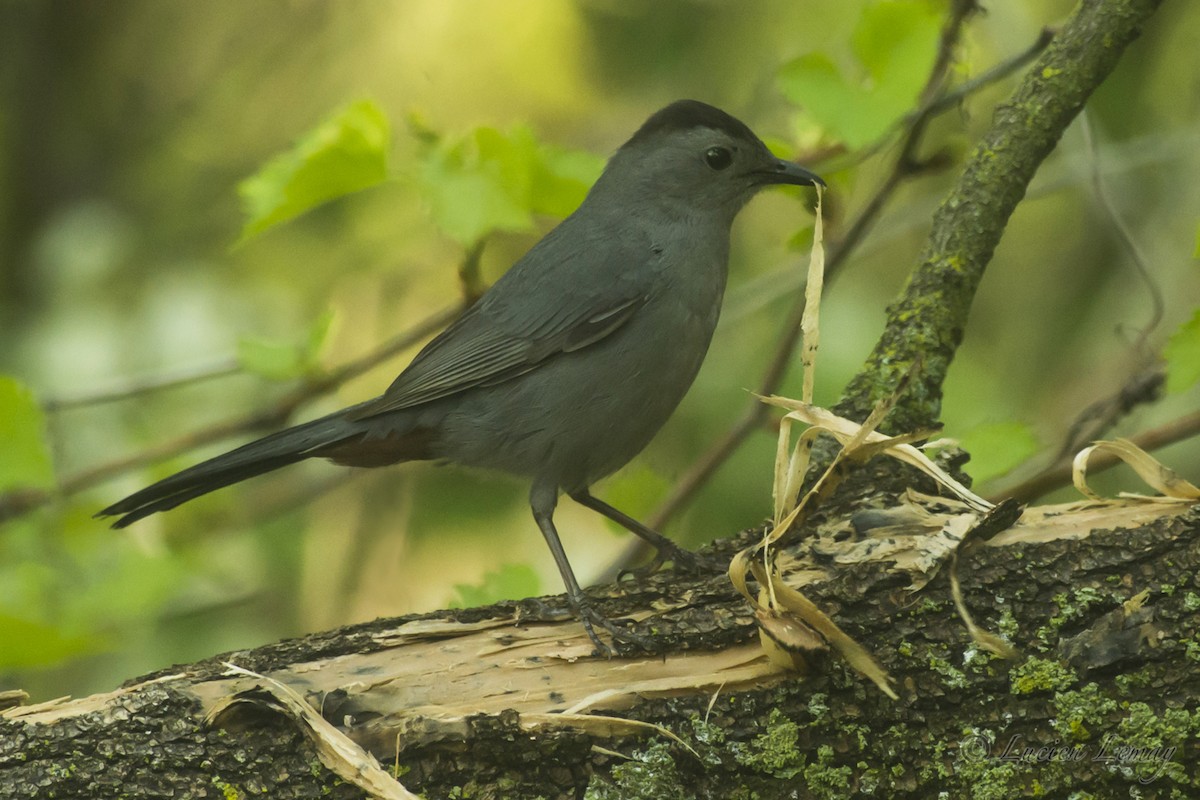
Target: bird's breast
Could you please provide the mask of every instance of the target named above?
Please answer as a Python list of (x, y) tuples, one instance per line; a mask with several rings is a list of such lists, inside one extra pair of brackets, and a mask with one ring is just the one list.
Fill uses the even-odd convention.
[(645, 300), (626, 322), (603, 338), (584, 347), (547, 358), (537, 368), (505, 382), (475, 390), (457, 399), (440, 423), (439, 455), (450, 460), (551, 480), (567, 491), (583, 488), (620, 468), (640, 452), (668, 419), (690, 387), (706, 355), (719, 314), (725, 283), (725, 247), (692, 242), (662, 242), (661, 251), (639, 265), (641, 272), (624, 278), (640, 287)]

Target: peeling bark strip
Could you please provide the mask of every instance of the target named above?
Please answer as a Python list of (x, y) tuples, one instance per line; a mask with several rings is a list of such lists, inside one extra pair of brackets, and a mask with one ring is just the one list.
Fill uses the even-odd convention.
[(850, 384), (836, 411), (843, 416), (861, 420), (881, 398), (886, 397), (918, 356), (923, 360), (923, 369), (884, 427), (887, 431), (898, 432), (927, 428), (939, 421), (943, 381), (964, 331), (974, 295), (1010, 217), (1038, 169), (1092, 93), (1114, 69), (1126, 47), (1134, 41), (1163, 0), (1084, 0), (1024, 77), (1013, 97), (996, 108), (993, 124), (972, 151), (957, 184), (935, 214), (928, 243), (900, 298), (889, 307), (885, 331), (861, 372)]

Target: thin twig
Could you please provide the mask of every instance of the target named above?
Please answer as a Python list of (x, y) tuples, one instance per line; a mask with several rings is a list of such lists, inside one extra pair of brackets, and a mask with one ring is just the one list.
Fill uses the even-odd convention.
[(326, 392), (355, 377), (366, 372), (410, 347), (435, 332), (443, 328), (463, 313), (475, 300), (464, 299), (457, 304), (443, 308), (421, 321), (411, 328), (397, 335), (373, 351), (332, 370), (314, 383), (316, 390), (302, 399), (309, 399), (313, 396)]
[(481, 274), (481, 260), (486, 241), (486, 235), (471, 245), (465, 256), (460, 262), (458, 272), (460, 287), (460, 296), (464, 298), (469, 305), (479, 299), (487, 288)]
[(158, 444), (137, 453), (120, 458), (83, 470), (65, 478), (59, 484), (60, 496), (70, 496), (119, 475), (178, 455), (216, 441), (275, 425), (286, 419), (294, 408), (294, 404), (289, 401), (295, 392), (278, 403), (252, 413), (231, 418)]
[(922, 109), (929, 109), (937, 97), (941, 95), (955, 59), (954, 55), (964, 25), (969, 17), (981, 10), (977, 0), (954, 0), (951, 8), (940, 34), (938, 49), (926, 83), (919, 96), (918, 107)]
[[(1039, 33), (1037, 37), (1026, 50), (996, 65), (977, 76), (965, 81), (935, 100), (929, 107), (929, 113), (939, 114), (956, 106), (966, 97), (982, 89), (1007, 77), (1017, 70), (1033, 60), (1047, 47), (1059, 30), (1053, 27), (1044, 27)], [(915, 116), (919, 112), (915, 111), (909, 117)]]
[(1090, 404), (1079, 414), (1071, 425), (1062, 446), (1052, 459), (1056, 463), (1062, 459), (1068, 459), (1089, 442), (1101, 437), (1123, 417), (1128, 416), (1136, 407), (1159, 401), (1166, 379), (1166, 371), (1164, 365), (1152, 363), (1133, 375), (1117, 391)]
[(1159, 327), (1164, 315), (1164, 302), (1161, 289), (1152, 276), (1148, 263), (1125, 220), (1115, 207), (1107, 190), (1101, 167), (1099, 150), (1086, 109), (1081, 116), (1081, 128), (1089, 160), (1093, 191), (1098, 204), (1107, 217), (1130, 259), (1136, 273), (1145, 286), (1151, 300), (1152, 309), (1150, 319), (1138, 332), (1137, 338), (1130, 347), (1132, 374), (1125, 384), (1110, 395), (1092, 403), (1079, 414), (1069, 427), (1067, 436), (1055, 457), (1055, 462), (1071, 456), (1087, 442), (1099, 437), (1122, 417), (1127, 415), (1138, 405), (1156, 400), (1165, 378), (1164, 370), (1158, 363), (1158, 357), (1148, 346), (1149, 338)]
[(239, 373), (242, 369), (235, 359), (226, 359), (218, 363), (184, 369), (173, 373), (161, 374), (133, 380), (124, 385), (110, 387), (87, 394), (47, 400), (43, 404), (44, 411), (51, 414), (70, 409), (94, 406), (138, 397), (146, 394), (178, 388)]

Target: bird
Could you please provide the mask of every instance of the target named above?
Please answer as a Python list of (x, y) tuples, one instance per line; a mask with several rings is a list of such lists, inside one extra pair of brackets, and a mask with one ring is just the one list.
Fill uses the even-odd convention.
[(578, 208), (539, 240), (460, 316), (426, 344), (380, 396), (266, 436), (173, 474), (101, 510), (96, 517), (118, 517), (111, 526), (120, 528), (223, 487), (313, 457), (352, 467), (378, 467), (416, 460), (432, 460), (499, 471), (528, 479), (530, 509), (560, 572), (572, 610), (599, 654), (615, 653), (595, 631), (602, 627), (617, 644), (639, 638), (595, 610), (579, 585), (552, 518), (562, 493), (623, 526), (672, 559), (687, 553), (668, 538), (592, 495), (591, 487), (640, 453), (680, 403), (701, 367), (716, 326), (727, 279), (731, 229), (735, 216), (758, 191), (772, 185), (825, 186), (819, 175), (775, 155), (746, 124), (714, 106), (695, 100), (678, 100), (653, 113), (612, 156)]

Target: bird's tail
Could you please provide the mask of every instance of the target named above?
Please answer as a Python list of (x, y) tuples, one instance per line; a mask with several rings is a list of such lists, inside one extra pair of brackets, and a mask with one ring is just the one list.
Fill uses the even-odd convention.
[(172, 508), (215, 490), (311, 457), (323, 455), (322, 449), (364, 436), (364, 425), (346, 420), (341, 411), (270, 435), (181, 471), (147, 487), (100, 511), (96, 517), (119, 516), (111, 527), (121, 528), (149, 515)]

